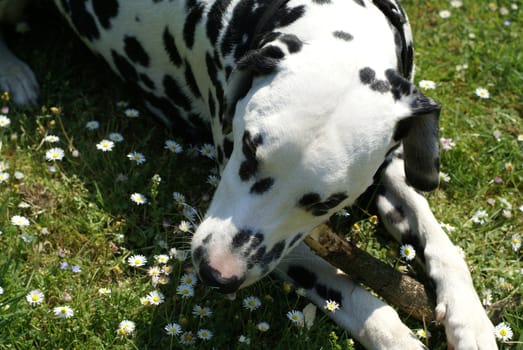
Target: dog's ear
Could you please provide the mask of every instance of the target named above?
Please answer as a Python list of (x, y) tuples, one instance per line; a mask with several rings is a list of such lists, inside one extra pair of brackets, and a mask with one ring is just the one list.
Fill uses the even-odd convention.
[(439, 183), (439, 171), (440, 163), (438, 129), (441, 106), (431, 99), (421, 93), (414, 87), (412, 83), (397, 75), (392, 79), (388, 76), (392, 86), (392, 92), (399, 103), (406, 103), (411, 114), (399, 121), (395, 129), (394, 139), (401, 142), (403, 146), (404, 162), (405, 172), (408, 183), (417, 189), (423, 191), (431, 191), (438, 187)]

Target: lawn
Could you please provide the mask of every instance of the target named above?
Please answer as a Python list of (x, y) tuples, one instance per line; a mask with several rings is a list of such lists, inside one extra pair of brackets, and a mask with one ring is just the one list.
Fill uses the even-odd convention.
[[(191, 235), (209, 203), (218, 178), (212, 151), (204, 141), (192, 144), (184, 130), (166, 131), (140, 104), (107, 68), (87, 51), (53, 11), (41, 7), (28, 13), (29, 31), (8, 33), (11, 47), (33, 67), (42, 87), (41, 105), (32, 109), (17, 108), (4, 93), (0, 102), (0, 349), (263, 349), (350, 349), (359, 347), (319, 309), (311, 328), (296, 325), (286, 315), (293, 310), (309, 310), (308, 301), (291, 287), (270, 276), (237, 294), (234, 301), (199, 284), (191, 268), (188, 252)], [(453, 241), (461, 248), (472, 272), (474, 283), (494, 323), (511, 327), (512, 336), (498, 342), (501, 349), (523, 349), (522, 263), (523, 199), (523, 4), (519, 1), (457, 1), (404, 1), (412, 23), (416, 45), (416, 82), (426, 94), (441, 103), (442, 184), (439, 189), (428, 195), (432, 208)], [(400, 270), (408, 264), (400, 257), (398, 244), (377, 233), (381, 229), (368, 216), (355, 214), (340, 230), (363, 248)], [(412, 330), (429, 330), (430, 336), (422, 339), (433, 349), (446, 349), (443, 330), (435, 324), (425, 325), (402, 315)]]

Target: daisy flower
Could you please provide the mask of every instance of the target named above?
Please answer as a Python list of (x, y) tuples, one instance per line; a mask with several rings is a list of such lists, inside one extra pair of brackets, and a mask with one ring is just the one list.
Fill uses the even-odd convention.
[(4, 290), (3, 287), (0, 287), (0, 295), (3, 295), (4, 294)]
[(11, 123), (11, 121), (8, 117), (4, 115), (0, 115), (0, 127), (5, 128), (9, 127)]
[(152, 277), (156, 277), (160, 276), (161, 272), (161, 269), (157, 266), (152, 266), (148, 268), (147, 274)]
[(183, 299), (184, 298), (189, 298), (193, 296), (194, 296), (194, 290), (193, 286), (185, 284), (184, 285), (183, 283), (178, 286), (176, 291), (178, 295), (181, 295)]
[(463, 259), (465, 259), (465, 253), (464, 249), (460, 246), (456, 245), (454, 245), (454, 247), (458, 255), (459, 256)]
[(472, 220), (474, 223), (482, 225), (486, 223), (488, 218), (488, 215), (486, 211), (484, 210), (479, 210), (473, 215)]
[(463, 3), (462, 0), (451, 0), (450, 2), (450, 6), (455, 8), (459, 8), (462, 7)]
[(148, 302), (153, 305), (158, 305), (164, 302), (165, 301), (165, 297), (161, 292), (155, 291), (151, 291), (147, 296)]
[(455, 147), (456, 144), (455, 143), (451, 138), (440, 138), (440, 140), (441, 146), (444, 151), (446, 151), (450, 150)]
[(98, 129), (100, 125), (98, 121), (94, 120), (90, 120), (92, 121), (87, 122), (85, 126), (88, 130), (94, 130)]
[(511, 340), (513, 336), (513, 332), (509, 325), (503, 322), (502, 322), (495, 327), (495, 335), (497, 339), (503, 342), (509, 341)]
[(20, 180), (21, 180), (26, 176), (23, 173), (19, 171), (15, 171), (14, 174), (15, 179)]
[(214, 146), (210, 144), (205, 144), (199, 149), (200, 154), (211, 159), (214, 159), (216, 154), (216, 152)]
[(191, 224), (188, 222), (184, 220), (182, 221), (181, 221), (178, 227), (179, 231), (186, 233), (190, 231), (191, 227)]
[(111, 289), (103, 287), (98, 289), (98, 293), (101, 295), (107, 295), (111, 294)]
[(52, 143), (56, 143), (60, 141), (60, 138), (58, 136), (52, 135), (48, 135), (42, 140), (45, 142)]
[(97, 145), (96, 143), (96, 148), (104, 152), (111, 152), (115, 145), (113, 141), (105, 139), (102, 139)]
[(254, 296), (250, 296), (243, 299), (243, 307), (250, 311), (253, 311), (257, 309), (261, 306), (261, 302), (260, 299)]
[(521, 236), (518, 234), (514, 234), (511, 239), (511, 241), (512, 249), (516, 252), (520, 249), (521, 245)]
[(60, 318), (70, 318), (74, 316), (74, 311), (68, 306), (58, 306), (54, 308), (53, 307), (53, 311), (54, 315)]
[(292, 310), (287, 313), (287, 318), (293, 322), (299, 325), (302, 325), (304, 317), (302, 312), (297, 310)]
[(180, 205), (185, 205), (185, 196), (182, 194), (178, 192), (173, 192), (173, 194), (172, 195), (175, 202)]
[(121, 108), (127, 108), (129, 106), (129, 102), (125, 101), (117, 101), (116, 103), (116, 107)]
[(446, 19), (450, 17), (451, 16), (451, 12), (448, 10), (442, 10), (439, 12), (439, 16), (444, 19)]
[(56, 147), (57, 148), (52, 148), (47, 151), (45, 155), (45, 157), (47, 161), (51, 161), (62, 160), (64, 156), (64, 150), (60, 148)]
[(135, 328), (135, 323), (132, 321), (128, 320), (124, 320), (120, 322), (120, 323), (117, 330), (117, 334), (122, 336), (131, 334), (134, 332)]
[(182, 343), (184, 345), (189, 345), (194, 343), (195, 342), (195, 338), (191, 331), (186, 331), (188, 332), (184, 332), (180, 337), (180, 343)]
[(433, 89), (435, 89), (436, 85), (434, 81), (428, 80), (421, 80), (419, 83), (419, 87), (426, 90)]
[(170, 259), (169, 255), (165, 254), (161, 254), (159, 255), (155, 255), (154, 257), (156, 262), (160, 264), (167, 264)]
[(111, 133), (110, 133), (108, 137), (111, 141), (116, 142), (122, 142), (124, 139), (123, 135), (119, 133), (115, 132)]
[(217, 187), (219, 183), (219, 178), (215, 175), (209, 175), (207, 179), (207, 183), (214, 187)]
[(197, 212), (195, 208), (192, 207), (185, 204), (185, 205), (182, 212), (186, 219), (187, 218), (189, 220), (194, 222), (197, 216)]
[(145, 256), (141, 255), (132, 255), (134, 256), (130, 256), (127, 260), (128, 264), (133, 267), (139, 267), (144, 266), (147, 262), (147, 260)]
[(427, 330), (423, 329), (417, 329), (415, 332), (416, 336), (421, 339), (427, 339), (431, 337), (431, 333)]
[(244, 344), (250, 345), (250, 338), (247, 337), (243, 335), (240, 335), (239, 339), (237, 340), (241, 343), (245, 343)]
[(135, 118), (139, 117), (140, 114), (138, 110), (131, 108), (129, 108), (125, 110), (124, 113), (128, 118)]
[(168, 275), (172, 273), (173, 269), (174, 268), (170, 265), (166, 265), (162, 267), (162, 273)]
[(261, 322), (256, 325), (257, 329), (262, 332), (266, 332), (270, 329), (270, 325), (266, 322)]
[(26, 296), (26, 301), (32, 305), (36, 305), (41, 304), (44, 300), (44, 294), (38, 289), (37, 289), (29, 292)]
[(28, 219), (23, 216), (15, 215), (11, 217), (11, 221), (12, 225), (20, 227), (25, 227), (29, 226), (30, 223)]
[(334, 313), (335, 311), (339, 309), (339, 305), (336, 301), (332, 300), (326, 300), (324, 308), (330, 312)]
[(4, 172), (5, 171), (9, 169), (9, 163), (8, 163), (4, 161), (0, 161), (0, 171)]
[(492, 293), (491, 289), (487, 289), (482, 292), (482, 299), (481, 301), (483, 306), (487, 307), (491, 305), (492, 303)]
[(191, 286), (194, 286), (197, 282), (197, 278), (196, 274), (192, 273), (185, 273), (181, 278), (181, 283), (184, 284)]
[(168, 335), (172, 336), (176, 336), (180, 334), (182, 330), (181, 326), (179, 324), (175, 323), (168, 323), (164, 328), (164, 329), (167, 334)]
[(486, 88), (478, 87), (475, 91), (476, 96), (477, 96), (483, 99), (488, 99), (490, 96), (489, 92)]
[(416, 255), (416, 254), (415, 250), (413, 246), (409, 244), (405, 244), (400, 247), (400, 256), (404, 259), (408, 261), (410, 261), (414, 259)]
[(451, 178), (450, 177), (447, 173), (441, 172), (440, 171), (439, 176), (440, 181), (447, 182), (447, 183), (450, 182)]
[(182, 262), (186, 260), (189, 256), (189, 251), (187, 250), (171, 250), (171, 255), (179, 261)]
[(9, 179), (10, 175), (8, 173), (4, 172), (0, 172), (0, 183), (6, 182)]
[(143, 205), (143, 204), (147, 203), (147, 199), (144, 195), (134, 192), (130, 197), (131, 200), (135, 203), (139, 205)]
[(209, 317), (212, 315), (212, 311), (211, 310), (209, 307), (202, 307), (199, 305), (195, 305), (193, 308), (192, 314), (200, 318)]
[(133, 151), (134, 152), (129, 153), (127, 156), (129, 160), (136, 162), (136, 164), (140, 165), (146, 162), (146, 158), (145, 157), (142, 153)]
[(176, 142), (172, 140), (167, 140), (166, 139), (164, 148), (172, 152), (177, 154), (183, 152), (183, 149), (181, 145)]
[(202, 339), (203, 340), (209, 340), (211, 339), (213, 335), (211, 331), (207, 329), (199, 329), (197, 333), (198, 338)]

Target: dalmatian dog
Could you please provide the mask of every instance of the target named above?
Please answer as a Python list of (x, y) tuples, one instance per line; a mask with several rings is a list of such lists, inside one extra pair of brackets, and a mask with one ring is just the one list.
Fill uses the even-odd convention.
[[(450, 350), (497, 349), (492, 326), (474, 289), (468, 267), (438, 223), (421, 192), (437, 188), (439, 173), (438, 132), (439, 105), (418, 91), (413, 84), (413, 48), (408, 18), (397, 0), (57, 0), (57, 7), (88, 47), (101, 56), (122, 79), (139, 89), (148, 108), (168, 125), (178, 129), (187, 127), (211, 130), (221, 173), (221, 179), (207, 213), (194, 235), (192, 242), (192, 261), (203, 281), (220, 291), (232, 293), (255, 282), (273, 270), (305, 290), (308, 297), (322, 308), (326, 300), (335, 300), (341, 306), (331, 317), (368, 349), (421, 349), (425, 347), (402, 322), (394, 310), (310, 251), (302, 241), (310, 230), (344, 207), (353, 205), (373, 183), (377, 189), (374, 200), (386, 228), (399, 242), (415, 243), (437, 292), (436, 319), (444, 325)], [(2, 41), (0, 45), (0, 84), (21, 104), (35, 103), (38, 87), (31, 71), (9, 51)], [(21, 0), (0, 0), (0, 18), (5, 21), (21, 8)]]

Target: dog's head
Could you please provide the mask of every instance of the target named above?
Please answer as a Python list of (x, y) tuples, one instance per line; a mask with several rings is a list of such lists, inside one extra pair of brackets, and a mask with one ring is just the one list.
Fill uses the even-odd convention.
[(343, 56), (330, 58), (331, 62), (321, 66), (314, 63), (325, 59), (320, 49), (316, 54), (290, 56), (279, 64), (278, 74), (256, 78), (247, 94), (236, 106), (233, 122), (234, 149), (222, 173), (222, 177), (206, 216), (193, 237), (192, 246), (193, 262), (202, 279), (225, 292), (233, 292), (256, 281), (274, 269), (280, 260), (305, 237), (309, 230), (328, 219), (332, 214), (355, 201), (373, 181), (373, 177), (388, 153), (402, 141), (404, 148), (407, 179), (417, 188), (425, 190), (433, 188), (438, 184), (438, 164), (437, 127), (439, 106), (416, 90), (413, 85), (391, 69), (366, 66), (355, 67), (343, 61)]

